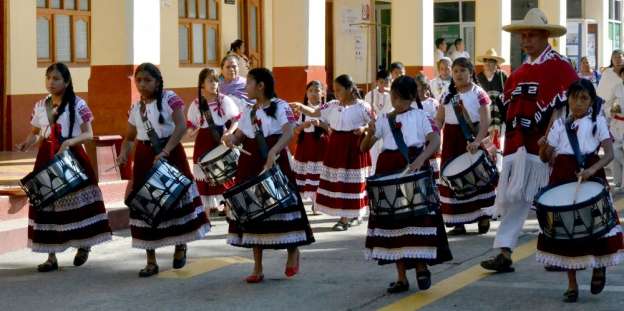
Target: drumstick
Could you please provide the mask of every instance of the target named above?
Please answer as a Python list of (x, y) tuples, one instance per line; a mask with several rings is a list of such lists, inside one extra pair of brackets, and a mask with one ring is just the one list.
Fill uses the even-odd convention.
[(115, 164), (113, 166), (108, 168), (103, 172), (107, 173), (120, 166), (121, 165)]
[[(243, 150), (242, 146), (234, 145), (233, 146), (229, 148), (233, 149), (237, 149), (238, 150), (242, 153), (247, 154), (245, 155), (251, 156), (252, 154), (244, 149)], [(223, 142), (221, 143), (226, 146), (228, 146)]]
[[(579, 176), (578, 181), (576, 186), (572, 204), (576, 204), (578, 192), (579, 192), (580, 187), (582, 180), (582, 176)], [(583, 172), (582, 170), (581, 173)]]

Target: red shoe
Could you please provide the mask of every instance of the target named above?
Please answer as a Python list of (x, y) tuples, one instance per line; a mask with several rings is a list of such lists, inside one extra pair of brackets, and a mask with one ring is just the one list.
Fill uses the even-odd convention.
[(246, 278), (246, 282), (249, 283), (259, 283), (263, 281), (264, 280), (264, 276), (263, 274), (257, 275), (253, 274), (251, 275), (250, 275)]
[(292, 267), (286, 267), (285, 271), (285, 275), (288, 277), (292, 277), (298, 273), (299, 271), (299, 262), (300, 254), (298, 251), (297, 256), (296, 265)]

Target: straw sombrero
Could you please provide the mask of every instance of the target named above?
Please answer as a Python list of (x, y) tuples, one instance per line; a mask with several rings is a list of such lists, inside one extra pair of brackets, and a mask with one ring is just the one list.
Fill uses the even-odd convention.
[(496, 60), (498, 64), (501, 64), (505, 62), (504, 58), (499, 56), (494, 48), (491, 48), (485, 52), (485, 54), (477, 56), (476, 59), (478, 62), (485, 63), (486, 58), (487, 59), (492, 59)]
[(529, 10), (521, 22), (508, 25), (504, 26), (502, 30), (509, 32), (517, 32), (525, 30), (545, 30), (549, 32), (549, 37), (559, 37), (565, 35), (567, 31), (566, 27), (559, 25), (552, 24), (548, 24), (548, 21), (543, 11), (538, 8), (534, 8)]

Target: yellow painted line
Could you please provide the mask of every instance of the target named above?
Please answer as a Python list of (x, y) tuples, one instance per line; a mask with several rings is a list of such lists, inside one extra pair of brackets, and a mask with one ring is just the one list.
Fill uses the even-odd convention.
[[(382, 311), (417, 310), (447, 296), (464, 287), (492, 274), (492, 272), (488, 272), (479, 265), (475, 265), (463, 271), (437, 283), (427, 290), (413, 294), (378, 310)], [(520, 261), (532, 255), (536, 251), (537, 240), (532, 240), (515, 249), (512, 254), (512, 258), (514, 262)]]
[[(449, 295), (460, 289), (469, 285), (485, 277), (492, 275), (492, 273), (485, 270), (479, 265), (475, 265), (442, 281), (437, 283), (427, 290), (413, 294), (398, 301), (379, 309), (380, 311), (417, 310)], [(514, 262), (520, 261), (530, 256), (536, 252), (537, 239), (533, 239), (515, 249), (512, 254), (512, 258)], [(616, 210), (621, 213), (624, 209), (624, 197), (619, 197), (614, 203)]]
[(201, 259), (188, 263), (184, 268), (176, 270), (169, 270), (158, 274), (158, 277), (170, 279), (187, 279), (231, 265), (238, 264), (253, 263), (253, 260), (246, 258), (235, 256), (229, 257), (216, 257)]

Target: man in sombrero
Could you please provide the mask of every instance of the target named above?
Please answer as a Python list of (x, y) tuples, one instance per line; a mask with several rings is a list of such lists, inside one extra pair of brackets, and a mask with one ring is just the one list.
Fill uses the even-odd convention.
[(483, 71), (477, 75), (477, 79), (481, 87), (487, 92), (492, 103), (490, 107), (491, 121), (489, 132), (493, 143), (500, 151), (500, 137), (502, 122), (504, 121), (505, 111), (502, 100), (502, 96), (507, 76), (499, 67), (505, 62), (504, 58), (499, 56), (494, 48), (491, 48), (482, 55), (477, 55), (476, 61), (483, 64)]
[(504, 26), (503, 30), (518, 34), (521, 39), (521, 46), (528, 56), (526, 62), (514, 71), (506, 82), (503, 97), (503, 104), (507, 110), (505, 120), (506, 128), (503, 155), (503, 167), (499, 181), (496, 201), (497, 215), (503, 217), (492, 247), (500, 249), (500, 254), (480, 263), (483, 268), (499, 272), (513, 272), (511, 256), (531, 207), (534, 197), (541, 188), (548, 184), (549, 172), (548, 164), (541, 161), (538, 155), (539, 144), (543, 139), (550, 124), (556, 118), (566, 99), (566, 89), (579, 78), (568, 59), (553, 50), (548, 41), (549, 37), (554, 38), (562, 36), (567, 32), (564, 26), (549, 24), (545, 15), (539, 8), (529, 10), (522, 22)]

